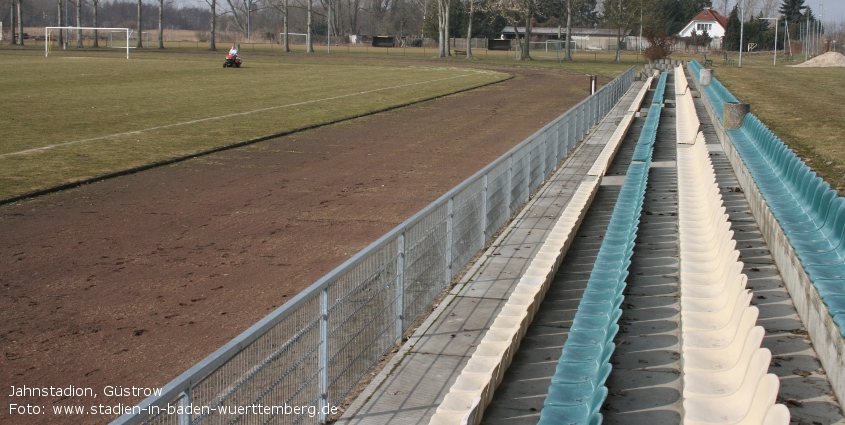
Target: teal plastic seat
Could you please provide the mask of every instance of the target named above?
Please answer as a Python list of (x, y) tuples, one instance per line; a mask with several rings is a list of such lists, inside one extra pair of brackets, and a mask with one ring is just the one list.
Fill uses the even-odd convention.
[[(541, 418), (537, 425), (595, 425), (600, 424), (602, 419), (601, 415), (598, 411), (606, 398), (608, 393), (607, 388), (602, 386), (591, 394), (589, 400), (584, 403), (572, 405), (544, 404), (541, 414)], [(552, 391), (550, 386), (549, 396), (547, 402), (552, 396)], [(554, 394), (558, 394), (559, 389), (556, 389)]]

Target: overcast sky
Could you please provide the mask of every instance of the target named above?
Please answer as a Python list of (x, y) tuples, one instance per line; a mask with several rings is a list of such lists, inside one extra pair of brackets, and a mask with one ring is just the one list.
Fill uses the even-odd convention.
[[(804, 4), (812, 9), (814, 16), (821, 18), (822, 10), (824, 8), (824, 22), (845, 23), (845, 0), (805, 0)], [(745, 0), (747, 5), (750, 5), (755, 16), (762, 9), (766, 9), (768, 5), (775, 14), (783, 2), (783, 0)], [(739, 0), (711, 0), (715, 10), (721, 13), (728, 14)], [(774, 17), (774, 14), (767, 13), (768, 16)]]

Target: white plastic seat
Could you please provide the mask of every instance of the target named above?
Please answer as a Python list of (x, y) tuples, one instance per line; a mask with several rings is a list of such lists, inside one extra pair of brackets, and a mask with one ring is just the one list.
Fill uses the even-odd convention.
[(748, 377), (765, 375), (771, 360), (771, 352), (765, 348), (759, 348), (750, 354), (739, 358), (736, 363), (730, 368), (718, 371), (688, 372), (684, 374), (684, 386), (683, 393), (685, 398), (696, 397), (710, 397), (731, 395), (737, 392)]
[(729, 369), (735, 366), (739, 359), (743, 357), (750, 357), (756, 349), (760, 347), (765, 331), (760, 325), (749, 329), (741, 329), (730, 343), (724, 347), (716, 348), (700, 348), (696, 349), (688, 347), (683, 350), (684, 366), (685, 372), (708, 371), (715, 371)]
[(747, 329), (752, 328), (756, 322), (759, 312), (757, 308), (753, 306), (743, 311), (743, 314), (738, 318), (732, 318), (732, 321), (722, 328), (715, 330), (700, 330), (684, 332), (684, 346), (692, 348), (720, 348), (729, 345), (736, 337), (748, 333)]
[(711, 312), (692, 312), (686, 311), (682, 312), (682, 330), (714, 330), (723, 328), (737, 316), (741, 316), (745, 309), (749, 307), (752, 295), (747, 292), (730, 301), (724, 306), (722, 310)]

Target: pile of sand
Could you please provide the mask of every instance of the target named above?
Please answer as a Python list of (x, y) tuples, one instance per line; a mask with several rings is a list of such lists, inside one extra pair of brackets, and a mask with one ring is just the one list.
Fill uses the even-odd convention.
[(797, 65), (791, 65), (794, 67), (845, 67), (845, 56), (837, 52), (828, 52)]

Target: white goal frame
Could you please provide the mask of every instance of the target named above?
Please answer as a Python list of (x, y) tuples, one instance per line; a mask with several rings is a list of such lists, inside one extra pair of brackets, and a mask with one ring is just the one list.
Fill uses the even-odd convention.
[[(294, 33), (288, 32), (288, 36), (295, 35), (305, 36), (305, 43), (302, 45), (306, 45), (308, 44), (309, 34), (305, 33)], [(285, 33), (281, 32), (279, 36), (279, 44), (284, 44), (284, 41)]]
[(125, 31), (126, 35), (126, 59), (130, 59), (130, 51), (129, 42), (131, 29), (127, 28), (112, 28), (90, 27), (68, 26), (63, 27), (45, 27), (45, 57), (49, 57), (50, 31), (55, 29), (62, 30), (75, 30), (120, 31)]

